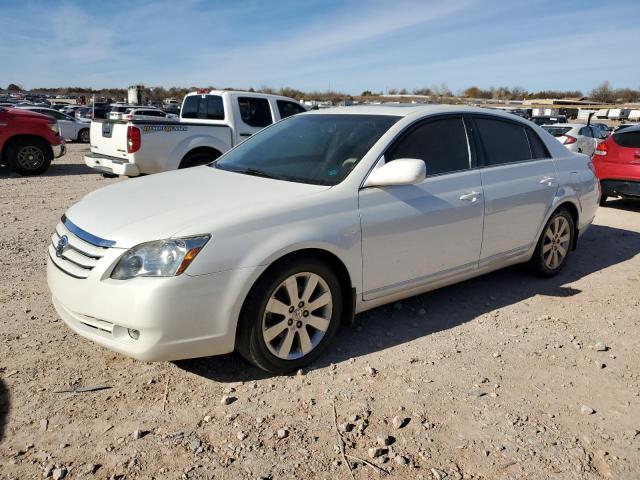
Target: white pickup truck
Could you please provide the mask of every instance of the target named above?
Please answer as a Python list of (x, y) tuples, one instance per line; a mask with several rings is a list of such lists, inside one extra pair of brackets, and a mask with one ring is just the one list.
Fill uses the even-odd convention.
[(274, 95), (234, 91), (206, 91), (191, 92), (184, 98), (179, 121), (172, 121), (95, 119), (90, 125), (90, 152), (84, 158), (85, 164), (107, 175), (138, 176), (206, 164), (214, 160), (250, 135), (283, 118), (306, 111), (305, 107), (291, 98)]

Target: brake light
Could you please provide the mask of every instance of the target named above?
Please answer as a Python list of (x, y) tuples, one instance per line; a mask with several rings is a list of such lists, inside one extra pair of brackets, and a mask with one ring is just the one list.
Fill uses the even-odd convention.
[(600, 142), (602, 143), (598, 144), (594, 152), (594, 155), (606, 156), (608, 152), (608, 147), (606, 142)]
[(140, 149), (141, 145), (141, 131), (136, 127), (132, 126), (128, 126), (127, 131), (127, 153), (134, 153)]
[(198, 89), (197, 92), (199, 94), (207, 94), (209, 91), (206, 89)]
[(563, 143), (565, 145), (567, 145), (575, 143), (577, 140), (576, 138), (568, 135), (566, 135), (566, 137)]

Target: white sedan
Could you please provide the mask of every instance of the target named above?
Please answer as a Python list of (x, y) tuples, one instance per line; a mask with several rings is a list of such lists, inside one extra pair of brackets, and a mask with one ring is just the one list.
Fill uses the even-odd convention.
[(21, 108), (43, 114), (56, 119), (60, 130), (60, 136), (67, 140), (76, 141), (84, 143), (89, 143), (90, 138), (90, 121), (85, 119), (79, 119), (68, 115), (51, 108), (35, 106), (26, 106)]
[(58, 314), (73, 331), (108, 348), (145, 361), (172, 360), (228, 353), (236, 349), (250, 362), (270, 372), (290, 372), (314, 360), (324, 350), (342, 322), (349, 322), (356, 313), (524, 261), (542, 277), (558, 274), (595, 216), (600, 191), (589, 157), (569, 152), (543, 129), (516, 116), (486, 110), (445, 106), (406, 107), (374, 106), (331, 109), (291, 116), (254, 135), (209, 165), (120, 182), (91, 193), (68, 210), (55, 230), (48, 248), (48, 282)]

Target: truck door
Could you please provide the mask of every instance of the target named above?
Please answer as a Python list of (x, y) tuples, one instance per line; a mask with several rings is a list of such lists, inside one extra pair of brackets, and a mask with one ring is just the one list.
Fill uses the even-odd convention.
[(263, 97), (245, 96), (240, 96), (235, 99), (234, 109), (236, 109), (237, 115), (234, 115), (237, 119), (235, 131), (236, 138), (234, 144), (238, 144), (258, 131), (274, 122), (274, 117), (269, 100)]

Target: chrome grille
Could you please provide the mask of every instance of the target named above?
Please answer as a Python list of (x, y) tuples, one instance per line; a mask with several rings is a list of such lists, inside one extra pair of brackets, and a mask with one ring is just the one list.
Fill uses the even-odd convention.
[[(63, 217), (62, 221), (58, 224), (51, 238), (51, 243), (48, 248), (48, 252), (52, 262), (62, 271), (75, 278), (83, 279), (88, 277), (91, 271), (105, 254), (109, 247), (94, 244), (99, 241), (104, 245), (115, 243), (99, 239), (83, 231)], [(60, 240), (66, 236), (66, 245), (61, 249), (59, 248)]]

